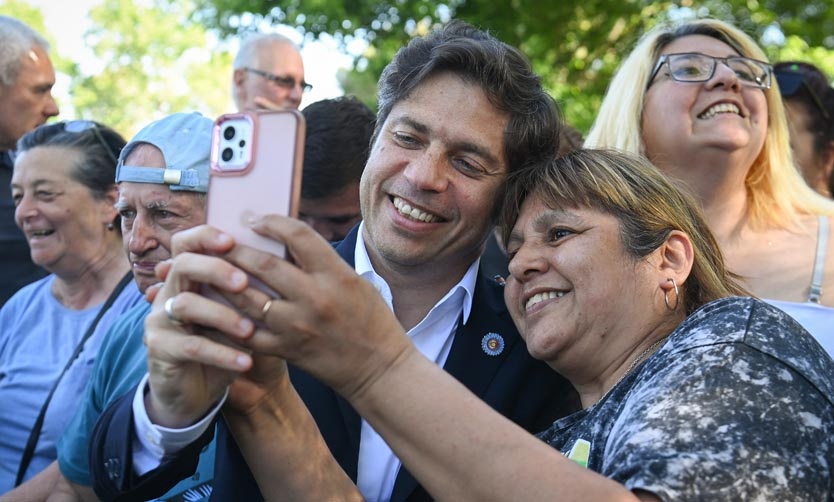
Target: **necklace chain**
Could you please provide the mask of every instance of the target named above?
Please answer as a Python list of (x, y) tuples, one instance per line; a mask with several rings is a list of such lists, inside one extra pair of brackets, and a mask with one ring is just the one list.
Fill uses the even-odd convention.
[(602, 401), (612, 389), (616, 387), (625, 377), (629, 375), (636, 366), (654, 352), (659, 349), (662, 344), (668, 339), (669, 335), (667, 335), (654, 342), (637, 356), (631, 363), (626, 370), (617, 380), (602, 396), (597, 402)]

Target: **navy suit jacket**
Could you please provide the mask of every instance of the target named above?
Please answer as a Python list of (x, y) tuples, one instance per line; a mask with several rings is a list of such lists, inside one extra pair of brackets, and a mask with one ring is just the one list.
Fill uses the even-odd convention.
[[(530, 357), (511, 320), (504, 304), (502, 286), (482, 275), (477, 280), (469, 322), (458, 328), (444, 369), (496, 410), (531, 432), (543, 430), (556, 419), (578, 409), (578, 397), (570, 384), (545, 364)], [(178, 481), (192, 474), (196, 468), (199, 451), (212, 437), (213, 427), (198, 441), (171, 458), (165, 458), (159, 468), (141, 477), (132, 474), (131, 447), (133, 429), (131, 392), (109, 407), (97, 422), (90, 448), (90, 461), (94, 490), (104, 500), (145, 500), (163, 494)], [(297, 368), (290, 367), (291, 380), (313, 416), (330, 450), (343, 469), (356, 482), (357, 476), (361, 418), (348, 402), (327, 386)], [(217, 441), (212, 500), (263, 500), (262, 496), (234, 440), (220, 417), (217, 426)], [(397, 475), (391, 501), (432, 500), (430, 496), (403, 466)], [(482, 349), (482, 339), (489, 333), (499, 333), (506, 343), (499, 355), (489, 355)], [(357, 227), (336, 248), (340, 255), (353, 266)]]

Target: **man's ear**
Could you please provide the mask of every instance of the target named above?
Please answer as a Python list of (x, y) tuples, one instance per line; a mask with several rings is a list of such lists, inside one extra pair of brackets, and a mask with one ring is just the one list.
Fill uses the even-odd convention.
[(246, 72), (242, 69), (235, 69), (233, 73), (233, 82), (235, 86), (238, 86), (242, 85), (246, 77)]
[(674, 229), (667, 237), (665, 242), (659, 247), (657, 251), (659, 255), (658, 270), (658, 283), (661, 289), (665, 291), (674, 287), (670, 279), (674, 279), (675, 283), (680, 286), (685, 282), (691, 271), (694, 261), (694, 249), (690, 238), (684, 233)]
[(113, 223), (118, 213), (118, 211), (115, 206), (119, 198), (119, 187), (117, 184), (113, 184), (107, 191), (104, 196), (103, 202), (105, 209), (103, 214), (105, 223)]
[(246, 71), (242, 69), (235, 69), (233, 73), (233, 83), (235, 91), (236, 100), (239, 104), (245, 102), (246, 98), (246, 90), (244, 85), (243, 85), (247, 77)]

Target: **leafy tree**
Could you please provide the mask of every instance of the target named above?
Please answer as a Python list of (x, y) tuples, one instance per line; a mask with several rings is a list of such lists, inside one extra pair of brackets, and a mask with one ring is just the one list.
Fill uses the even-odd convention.
[(106, 0), (89, 12), (94, 25), (85, 33), (84, 39), (101, 63), (101, 69), (91, 74), (74, 73), (71, 88), (73, 103), (81, 116), (95, 119), (112, 126), (129, 137), (150, 121), (178, 111), (196, 110), (212, 117), (227, 110), (230, 100), (231, 56), (204, 27), (189, 18), (195, 6), (188, 0), (173, 3), (162, 0), (141, 3), (130, 0)]
[[(443, 4), (427, 0), (198, 0), (199, 19), (228, 33), (243, 31), (263, 23), (283, 23), (295, 26), (310, 38), (326, 32), (346, 44), (356, 39), (366, 39), (369, 44), (368, 50), (356, 57), (356, 74), (342, 81), (348, 91), (366, 91), (368, 82), (374, 81), (396, 50), (412, 37), (454, 17), (487, 29), (506, 42), (518, 47), (526, 53), (548, 88), (561, 104), (568, 121), (585, 131), (589, 128), (611, 76), (622, 57), (646, 29), (667, 18), (711, 16), (732, 22), (757, 37), (772, 57), (780, 57), (780, 46), (771, 35), (786, 35), (791, 52), (801, 51), (802, 43), (821, 60), (834, 48), (834, 9), (829, 8), (830, 0), (705, 0), (701, 2), (690, 0), (614, 0), (510, 0), (506, 2), (491, 0), (448, 0)], [(371, 96), (362, 95), (366, 101), (374, 100)]]
[(19, 18), (43, 34), (52, 44), (51, 56), (57, 70), (70, 77), (70, 98), (76, 117), (92, 119), (105, 123), (129, 138), (150, 121), (174, 112), (195, 110), (212, 117), (229, 110), (231, 103), (230, 90), (232, 57), (224, 41), (191, 18), (196, 6), (191, 0), (172, 2), (164, 0), (105, 0), (90, 10), (91, 26), (84, 35), (84, 41), (98, 60), (87, 66), (60, 54), (60, 49), (45, 30), (40, 10), (20, 0), (6, 0), (0, 7), (0, 12)]
[(38, 8), (30, 6), (28, 2), (20, 0), (5, 0), (0, 3), (0, 14), (18, 19), (26, 24), (45, 37), (52, 44), (53, 40), (51, 40), (48, 33), (46, 32), (42, 14)]

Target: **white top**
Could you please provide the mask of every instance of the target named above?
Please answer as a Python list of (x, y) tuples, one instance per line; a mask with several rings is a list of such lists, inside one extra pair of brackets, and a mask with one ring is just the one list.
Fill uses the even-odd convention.
[[(469, 268), (460, 282), (452, 287), (447, 293), (408, 334), (418, 350), (428, 358), (442, 366), (448, 357), (459, 319), (465, 324), (470, 316), (480, 260), (476, 259)], [(147, 388), (147, 376), (139, 386), (133, 401), (135, 435), (133, 443), (133, 464), (135, 472), (140, 476), (159, 466), (164, 455), (173, 453), (199, 438), (219, 411), (226, 396), (200, 422), (185, 429), (168, 429), (151, 423), (144, 405), (144, 394)], [(401, 462), (373, 428), (363, 418), (361, 429), (357, 486), (368, 502), (386, 501), (390, 498)], [(364, 223), (360, 223), (354, 257), (356, 272), (374, 285), (393, 310), (391, 289), (383, 278), (376, 273), (370, 262), (362, 235)]]
[(834, 309), (820, 304), (820, 300), (822, 293), (822, 282), (829, 232), (829, 223), (827, 217), (819, 215), (818, 240), (814, 267), (807, 302), (795, 302), (766, 299), (763, 300), (791, 315), (797, 321), (821, 344), (828, 354), (834, 357)]

